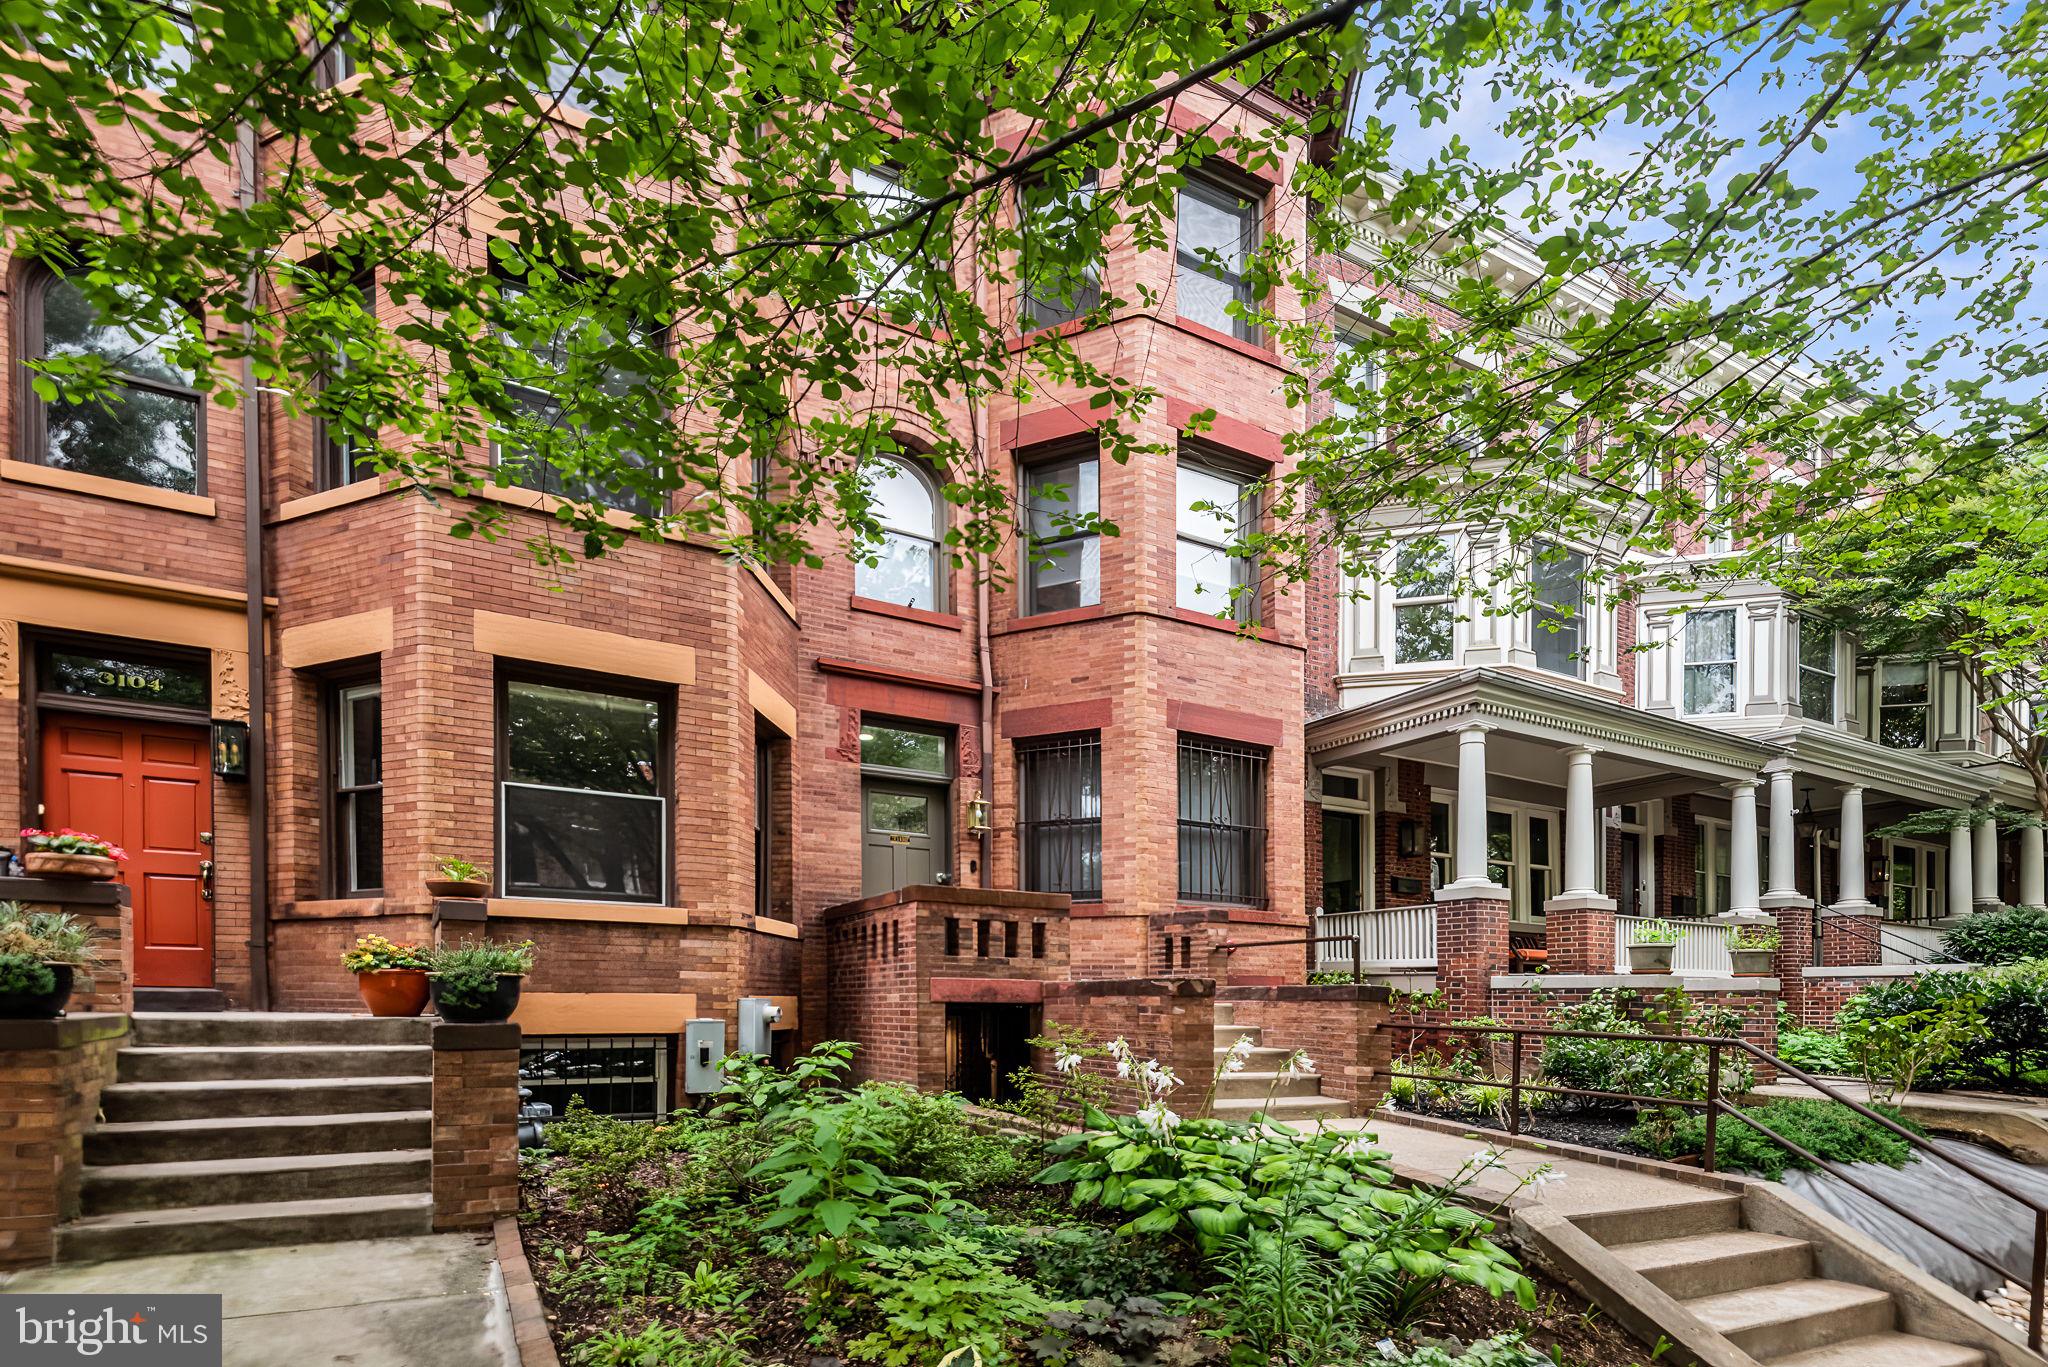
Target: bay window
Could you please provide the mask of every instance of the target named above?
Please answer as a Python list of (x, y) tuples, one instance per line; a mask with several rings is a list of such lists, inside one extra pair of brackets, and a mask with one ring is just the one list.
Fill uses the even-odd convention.
[(1733, 608), (1689, 611), (1684, 618), (1683, 711), (1692, 715), (1732, 714), (1736, 711), (1737, 641), (1736, 612)]
[(1100, 898), (1102, 890), (1102, 802), (1100, 734), (1092, 733), (1030, 739), (1017, 744), (1020, 862), (1024, 888), (1031, 891), (1064, 892), (1078, 898)]
[(1080, 318), (1098, 306), (1101, 294), (1099, 256), (1092, 254), (1083, 259), (1047, 260), (1057, 246), (1070, 250), (1076, 241), (1085, 240), (1078, 228), (1094, 215), (1098, 177), (1090, 170), (1069, 187), (1047, 180), (1027, 181), (1019, 186), (1017, 207), (1021, 242), (1019, 267), (1022, 323), (1026, 330), (1054, 326)]
[(1095, 604), (1100, 601), (1100, 539), (1089, 521), (1098, 511), (1099, 460), (1091, 454), (1033, 466), (1023, 473), (1028, 519), (1024, 584), (1026, 614), (1049, 612)]
[(1178, 205), (1176, 251), (1176, 292), (1178, 316), (1241, 339), (1251, 339), (1256, 329), (1249, 316), (1233, 316), (1228, 309), (1235, 303), (1247, 315), (1256, 303), (1246, 275), (1258, 235), (1258, 201), (1219, 182), (1205, 178), (1192, 178), (1181, 188)]
[(1419, 538), (1401, 542), (1395, 551), (1393, 593), (1394, 659), (1395, 663), (1443, 662), (1453, 659), (1456, 580), (1449, 545), (1435, 538)]
[(1836, 719), (1837, 658), (1835, 633), (1822, 622), (1802, 617), (1798, 622), (1799, 700), (1802, 713), (1806, 718), (1832, 724)]
[(1930, 711), (1931, 667), (1927, 660), (1882, 660), (1879, 665), (1879, 690), (1877, 726), (1877, 740), (1884, 746), (1901, 749), (1926, 749)]
[(632, 685), (509, 676), (500, 679), (499, 696), (501, 880), (505, 896), (656, 903), (663, 901), (668, 857), (669, 708), (664, 696)]
[(1254, 520), (1250, 479), (1215, 467), (1183, 460), (1177, 471), (1177, 606), (1212, 613), (1227, 612), (1241, 622), (1254, 616), (1255, 594), (1250, 590), (1254, 561), (1230, 549), (1243, 538)]
[(1531, 611), (1531, 629), (1537, 667), (1545, 671), (1577, 678), (1584, 678), (1583, 627), (1585, 556), (1580, 553), (1539, 544), (1531, 571), (1535, 598)]
[(1263, 748), (1183, 734), (1178, 741), (1178, 841), (1179, 895), (1184, 901), (1259, 906), (1265, 905), (1265, 794), (1269, 751)]

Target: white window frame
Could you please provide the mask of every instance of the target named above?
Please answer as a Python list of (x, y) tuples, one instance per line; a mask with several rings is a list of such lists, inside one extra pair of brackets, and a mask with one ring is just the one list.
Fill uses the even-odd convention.
[[(1542, 906), (1531, 906), (1528, 883), (1531, 868), (1547, 871), (1551, 898), (1561, 891), (1564, 833), (1563, 810), (1542, 805), (1489, 799), (1488, 815), (1506, 815), (1511, 818), (1512, 850), (1510, 860), (1503, 862), (1487, 857), (1488, 870), (1496, 866), (1507, 868), (1509, 876), (1506, 886), (1510, 894), (1511, 923), (1520, 928), (1541, 927), (1545, 920)], [(1530, 822), (1532, 818), (1546, 819), (1550, 826), (1550, 850), (1548, 863), (1531, 865)], [(1458, 804), (1454, 791), (1433, 788), (1429, 798), (1433, 805), (1445, 805), (1449, 812), (1449, 835), (1455, 844)], [(1434, 850), (1432, 841), (1431, 857), (1433, 868), (1441, 861), (1446, 872), (1454, 872), (1453, 852)], [(1433, 877), (1434, 886), (1443, 886)]]
[[(1948, 847), (1942, 844), (1905, 838), (1891, 838), (1884, 843), (1884, 917), (1888, 920), (1923, 922), (1938, 920), (1946, 916)], [(1904, 916), (1896, 910), (1895, 859), (1899, 850), (1911, 850), (1914, 854), (1914, 868), (1923, 880), (1915, 886), (1914, 904)]]
[[(1925, 752), (1931, 750), (1939, 672), (1934, 661), (1886, 657), (1878, 661), (1872, 694), (1872, 713), (1870, 738), (1881, 747), (1908, 752)], [(1886, 704), (1884, 700), (1885, 675), (1893, 666), (1918, 666), (1925, 671), (1926, 701), (1918, 704)], [(1922, 713), (1921, 741), (1917, 747), (1893, 746), (1884, 740), (1884, 717), (1887, 710), (1896, 711), (1918, 710)]]
[[(1400, 538), (1389, 553), (1385, 580), (1389, 607), (1385, 625), (1385, 658), (1389, 666), (1398, 669), (1436, 669), (1455, 664), (1460, 653), (1458, 603), (1457, 544), (1449, 537), (1429, 533)], [(1402, 660), (1399, 653), (1399, 625), (1403, 609), (1440, 606), (1449, 608), (1451, 639), (1448, 653), (1440, 659)], [(1401, 595), (1401, 557), (1405, 550), (1430, 540), (1441, 544), (1450, 579), (1449, 591), (1441, 594)]]
[[(1741, 645), (1742, 619), (1740, 607), (1730, 606), (1689, 610), (1680, 619), (1678, 633), (1678, 670), (1676, 703), (1680, 714), (1686, 716), (1723, 717), (1740, 715), (1743, 695), (1744, 672)], [(1697, 667), (1713, 667), (1722, 665), (1731, 666), (1733, 683), (1730, 708), (1719, 711), (1693, 711), (1688, 707), (1686, 685), (1688, 670)], [(1689, 660), (1691, 631), (1694, 620), (1717, 614), (1727, 614), (1733, 622), (1731, 655), (1725, 658)]]
[[(871, 544), (880, 548), (891, 536), (922, 543), (930, 566), (931, 602), (897, 604), (933, 612), (946, 612), (950, 601), (945, 537), (948, 529), (948, 506), (935, 479), (917, 460), (896, 453), (871, 456), (871, 463), (892, 465), (907, 473), (925, 493), (930, 522), (920, 527), (900, 526), (883, 519), (877, 510), (872, 514), (884, 537)], [(870, 567), (857, 558), (854, 565), (855, 595), (879, 601), (896, 603), (879, 591), (881, 586), (865, 577), (880, 572), (881, 565)]]
[[(1362, 339), (1378, 335), (1374, 328), (1349, 316), (1338, 318), (1335, 348), (1337, 354), (1361, 355), (1360, 343)], [(1361, 386), (1357, 365), (1353, 364), (1350, 388), (1376, 394), (1380, 390), (1384, 377), (1375, 354), (1364, 350), (1363, 357), (1365, 368), (1364, 382)], [(1332, 414), (1339, 419), (1348, 421), (1356, 416), (1357, 406), (1332, 393)]]
[(1532, 600), (1527, 612), (1532, 663), (1541, 673), (1582, 680), (1589, 678), (1591, 657), (1593, 653), (1591, 600), (1586, 581), (1593, 567), (1594, 557), (1591, 552), (1564, 542), (1540, 542), (1535, 549), (1538, 555), (1547, 550), (1563, 552), (1557, 559), (1545, 561), (1532, 557), (1527, 568), (1533, 591), (1537, 577), (1543, 570), (1562, 567), (1566, 557), (1576, 557), (1579, 563), (1577, 582), (1577, 602), (1570, 617), (1575, 628), (1576, 644), (1570, 662), (1571, 670), (1555, 670), (1535, 661), (1539, 643), (1546, 636), (1555, 636), (1542, 625), (1546, 617), (1563, 617), (1539, 599)]
[(1795, 657), (1796, 689), (1794, 701), (1800, 705), (1803, 714), (1807, 675), (1825, 676), (1828, 681), (1829, 715), (1825, 718), (1808, 718), (1832, 725), (1839, 724), (1842, 712), (1840, 686), (1840, 671), (1841, 649), (1837, 634), (1831, 628), (1826, 632), (1829, 644), (1829, 667), (1824, 670), (1817, 666), (1808, 664), (1805, 655), (1809, 619), (1800, 616), (1796, 621)]
[(1726, 902), (1733, 901), (1732, 868), (1732, 822), (1725, 818), (1695, 815), (1694, 820), (1695, 851), (1694, 868), (1694, 891), (1698, 904), (1696, 911), (1703, 918), (1722, 914), (1730, 908), (1725, 903), (1717, 905), (1716, 890), (1718, 876), (1716, 854), (1725, 853), (1727, 857), (1729, 889)]
[[(1705, 469), (1706, 488), (1704, 502), (1710, 518), (1727, 504), (1727, 486), (1728, 472), (1720, 462), (1710, 462)], [(1712, 555), (1727, 555), (1735, 549), (1732, 528), (1709, 528), (1704, 542), (1706, 553)]]

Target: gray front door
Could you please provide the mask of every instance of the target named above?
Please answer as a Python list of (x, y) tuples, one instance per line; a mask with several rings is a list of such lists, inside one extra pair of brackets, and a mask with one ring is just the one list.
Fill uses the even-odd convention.
[(940, 882), (946, 872), (946, 792), (944, 788), (869, 780), (863, 783), (863, 895), (873, 895), (907, 886)]

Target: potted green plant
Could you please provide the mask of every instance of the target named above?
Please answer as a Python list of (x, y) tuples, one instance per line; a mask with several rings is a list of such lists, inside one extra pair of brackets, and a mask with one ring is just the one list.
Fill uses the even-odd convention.
[(493, 1023), (508, 1020), (517, 1005), (524, 975), (530, 973), (534, 960), (534, 944), (530, 941), (510, 943), (466, 939), (458, 944), (436, 946), (427, 956), (431, 996), (437, 1013), (446, 1021), (465, 1023)]
[(18, 902), (0, 902), (0, 1019), (48, 1019), (62, 1016), (73, 989), (76, 969), (96, 960), (94, 927), (69, 914), (54, 912), (28, 912)]
[(1775, 955), (1782, 942), (1780, 930), (1770, 925), (1740, 925), (1729, 934), (1728, 947), (1734, 975), (1746, 977), (1765, 977), (1771, 974)]
[(1667, 974), (1672, 973), (1676, 946), (1682, 935), (1681, 928), (1666, 921), (1653, 919), (1637, 923), (1631, 935), (1628, 951), (1631, 972), (1639, 974)]
[(21, 832), (26, 848), (20, 859), (29, 876), (104, 881), (116, 877), (118, 863), (128, 859), (126, 851), (109, 841), (90, 833), (64, 828), (54, 832), (25, 827)]
[(374, 1017), (417, 1017), (423, 1012), (431, 993), (427, 974), (428, 954), (419, 947), (373, 934), (360, 937), (342, 956), (343, 967), (355, 974), (359, 993)]
[(426, 880), (426, 887), (430, 895), (439, 898), (458, 898), (475, 899), (485, 897), (489, 890), (489, 875), (487, 870), (468, 861), (457, 858), (442, 858), (437, 866), (442, 878)]

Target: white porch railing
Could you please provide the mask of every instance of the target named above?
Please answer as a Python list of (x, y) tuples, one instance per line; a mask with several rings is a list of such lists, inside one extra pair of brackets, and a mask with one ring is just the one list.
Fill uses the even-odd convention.
[(1881, 962), (1886, 965), (1941, 962), (1949, 958), (1943, 946), (1945, 927), (1927, 923), (1887, 922), (1879, 928), (1882, 950)]
[[(1363, 963), (1369, 968), (1394, 969), (1434, 968), (1436, 961), (1436, 907), (1432, 904), (1317, 915), (1317, 936), (1360, 936)], [(1350, 945), (1339, 940), (1315, 945), (1318, 972), (1349, 972), (1352, 967)]]
[[(1680, 929), (1681, 937), (1674, 948), (1673, 971), (1679, 974), (1731, 976), (1733, 971), (1728, 949), (1729, 925), (1712, 921), (1680, 920), (1669, 922)], [(1629, 956), (1627, 947), (1633, 938), (1635, 927), (1652, 918), (1617, 916), (1615, 920), (1616, 968), (1618, 972), (1629, 972)]]

